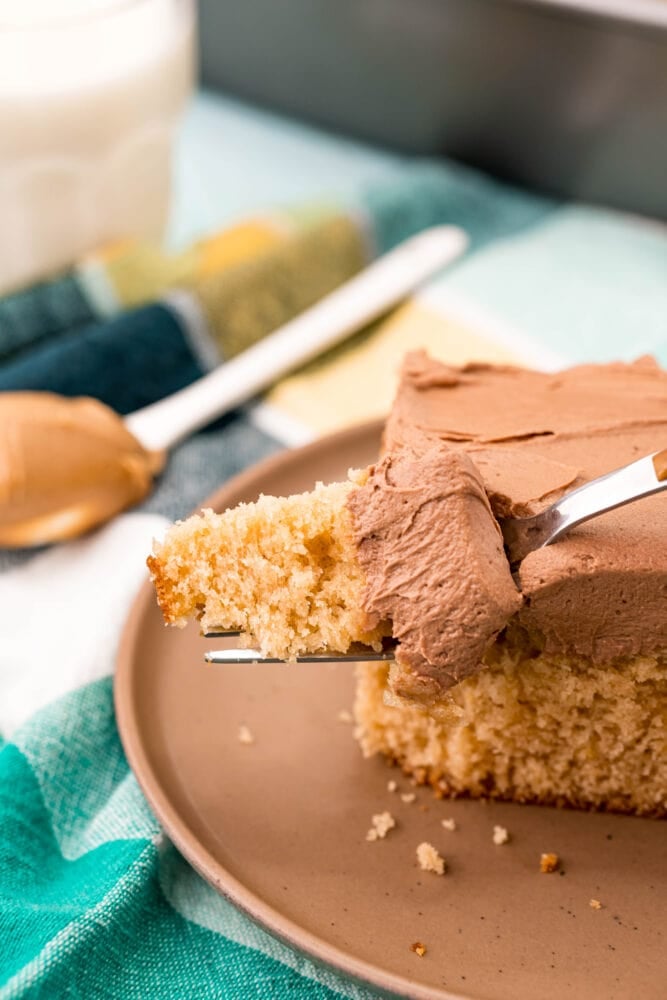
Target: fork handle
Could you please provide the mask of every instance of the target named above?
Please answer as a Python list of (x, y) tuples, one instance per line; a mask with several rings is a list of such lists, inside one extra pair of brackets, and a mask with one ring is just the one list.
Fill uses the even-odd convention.
[(530, 552), (555, 541), (572, 528), (603, 513), (667, 488), (667, 449), (645, 457), (593, 480), (567, 494), (548, 508), (533, 517), (515, 520), (508, 519), (501, 525), (511, 562), (518, 562)]
[(273, 333), (189, 386), (160, 401), (127, 416), (124, 423), (147, 449), (159, 451), (168, 449), (187, 436), (234, 407), (246, 401), (290, 371), (312, 359), (392, 308), (429, 277), (461, 255), (467, 246), (467, 235), (456, 226), (438, 226), (427, 230), (407, 240), (371, 264), (366, 269)]
[[(395, 658), (393, 650), (386, 650), (378, 652), (372, 650), (343, 653), (324, 651), (320, 653), (307, 654), (295, 656), (293, 662), (300, 663), (343, 662), (352, 663), (374, 661), (391, 661)], [(283, 659), (272, 657), (263, 657), (260, 650), (244, 648), (230, 648), (205, 652), (204, 661), (210, 664), (275, 664), (288, 662)]]

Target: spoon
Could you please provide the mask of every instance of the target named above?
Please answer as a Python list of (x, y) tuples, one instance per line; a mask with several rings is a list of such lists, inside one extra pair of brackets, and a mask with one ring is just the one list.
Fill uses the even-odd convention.
[(165, 464), (168, 451), (180, 441), (390, 310), (428, 278), (460, 256), (468, 245), (466, 234), (455, 226), (429, 228), (399, 245), (294, 319), (247, 350), (180, 391), (122, 418), (105, 404), (90, 398), (72, 399), (45, 392), (10, 392), (0, 394), (0, 546), (11, 548), (34, 546), (76, 537), (145, 498)]

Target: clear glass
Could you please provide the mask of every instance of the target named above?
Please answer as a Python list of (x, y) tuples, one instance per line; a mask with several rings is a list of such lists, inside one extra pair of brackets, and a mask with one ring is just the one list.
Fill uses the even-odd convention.
[(172, 141), (181, 111), (192, 86), (194, 67), (194, 0), (0, 0), (0, 293), (67, 266), (93, 248), (128, 236), (160, 237), (166, 225), (169, 205)]

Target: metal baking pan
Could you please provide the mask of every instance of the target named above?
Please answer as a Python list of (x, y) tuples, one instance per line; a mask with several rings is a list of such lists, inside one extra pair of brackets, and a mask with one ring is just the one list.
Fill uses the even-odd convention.
[(446, 154), (517, 182), (551, 192), (667, 218), (667, 0), (279, 0), (200, 0), (203, 83), (339, 131), (414, 154)]

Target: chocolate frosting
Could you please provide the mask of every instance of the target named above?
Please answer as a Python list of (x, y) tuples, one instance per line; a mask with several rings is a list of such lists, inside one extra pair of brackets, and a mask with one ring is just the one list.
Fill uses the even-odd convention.
[(162, 467), (165, 455), (146, 450), (125, 426), (121, 418), (107, 406), (91, 398), (68, 399), (51, 393), (0, 393), (0, 545), (10, 547), (35, 545), (74, 537), (142, 499), (151, 489), (154, 477)]
[[(667, 374), (651, 359), (643, 358), (633, 364), (581, 365), (552, 375), (514, 367), (471, 364), (459, 369), (448, 367), (417, 351), (405, 357), (398, 396), (385, 430), (384, 447), (389, 454), (404, 453), (415, 458), (429, 454), (436, 445), (451, 453), (468, 455), (480, 474), (495, 514), (522, 516), (539, 511), (566, 491), (667, 445)], [(517, 579), (525, 601), (514, 617), (538, 646), (552, 653), (579, 654), (599, 663), (667, 648), (667, 498), (660, 494), (605, 514), (576, 528), (556, 543), (531, 553), (521, 564)], [(372, 588), (375, 584), (373, 566), (368, 567)]]
[(371, 470), (365, 484), (351, 492), (346, 505), (351, 512), (359, 558), (369, 583), (364, 598), (369, 630), (385, 619), (392, 621), (392, 633), (399, 642), (391, 686), (396, 695), (427, 702), (477, 669), (486, 649), (521, 604), (504, 552), (501, 535), (476, 467), (466, 454), (437, 444), (417, 458), (405, 451), (388, 454)]

